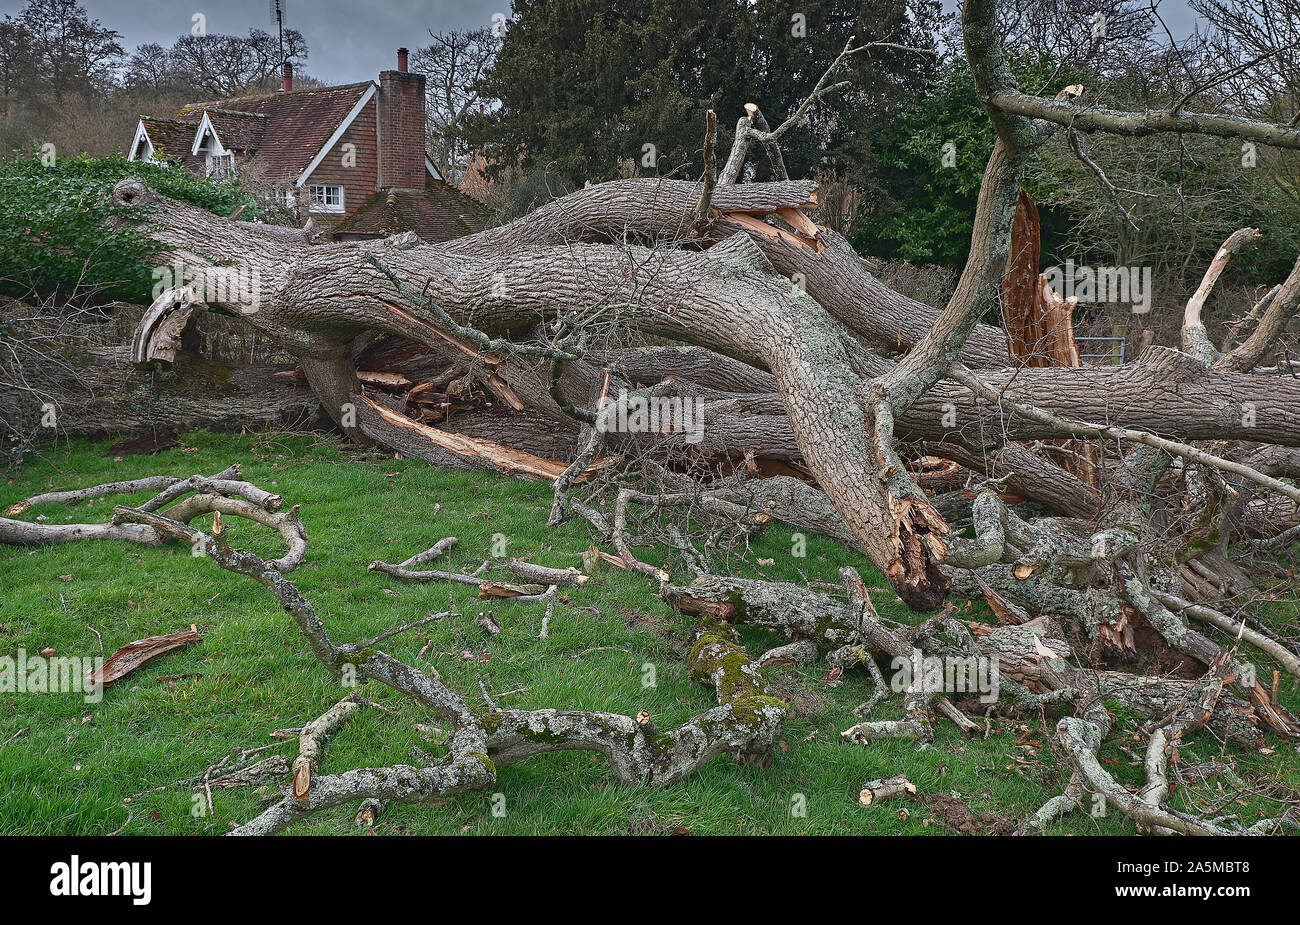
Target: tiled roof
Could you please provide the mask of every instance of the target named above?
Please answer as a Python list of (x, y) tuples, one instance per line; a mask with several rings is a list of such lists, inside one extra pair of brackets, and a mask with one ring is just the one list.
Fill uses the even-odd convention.
[(156, 118), (145, 116), (142, 120), (154, 151), (154, 156), (159, 160), (182, 159), (188, 156), (192, 145), (196, 126), (195, 122)]
[(490, 213), (485, 206), (444, 182), (430, 180), (423, 191), (403, 189), (381, 190), (364, 203), (334, 229), (334, 234), (389, 235), (413, 231), (426, 241), (437, 244), (481, 229)]
[(182, 109), (180, 120), (198, 122), (206, 110), (225, 146), (244, 151), (264, 169), (268, 178), (296, 176), (309, 164), (372, 83), (367, 81), (344, 86), (277, 93), (269, 96), (245, 97), (189, 104)]
[(223, 145), (227, 149), (251, 154), (257, 150), (270, 117), (264, 113), (254, 113), (220, 109), (208, 108), (206, 112)]
[(485, 200), (491, 190), (491, 183), (487, 177), (487, 164), (486, 160), (481, 152), (476, 150), (459, 185), (459, 189), (464, 193), (471, 196), (480, 201)]

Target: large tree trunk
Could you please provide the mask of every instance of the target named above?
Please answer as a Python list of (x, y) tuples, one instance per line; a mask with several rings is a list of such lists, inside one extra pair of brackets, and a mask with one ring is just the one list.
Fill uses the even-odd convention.
[[(547, 361), (538, 357), (488, 353), (400, 293), (396, 282), (459, 322), (524, 344), (562, 317), (580, 325), (601, 317), (605, 332), (632, 331), (705, 349), (683, 368), (702, 379), (700, 358), (715, 354), (739, 360), (779, 398), (799, 465), (817, 482), (863, 549), (909, 604), (924, 610), (941, 602), (948, 584), (939, 572), (947, 526), (893, 460), (890, 431), (880, 431), (872, 387), (897, 371), (886, 355), (924, 337), (937, 313), (894, 294), (868, 273), (845, 242), (820, 229), (817, 248), (789, 235), (773, 237), (742, 220), (810, 205), (814, 185), (790, 182), (717, 188), (713, 198), (714, 222), (692, 238), (689, 211), (701, 185), (679, 181), (621, 181), (580, 191), (512, 224), (438, 246), (405, 237), (372, 244), (308, 245), (159, 198), (135, 181), (123, 181), (114, 196), (120, 205), (157, 207), (155, 235), (173, 257), (202, 268), (201, 254), (219, 253), (229, 264), (204, 271), (209, 294), (235, 274), (242, 282), (214, 300), (297, 355), (322, 406), (340, 424), (356, 434), (351, 344), (361, 333), (378, 331), (405, 338), (474, 368), (487, 389), (555, 418), (564, 416), (546, 386)], [(1137, 363), (1115, 369), (984, 369), (980, 374), (993, 388), (1031, 396), (1039, 406), (1064, 417), (1147, 429), (1187, 439), (1236, 438), (1300, 445), (1300, 381), (1215, 369), (1172, 351), (1152, 350)], [(1061, 428), (1012, 416), (991, 434), (985, 424), (993, 410), (959, 384), (942, 380), (906, 407), (894, 425), (899, 437), (969, 464), (996, 453), (1006, 441), (1068, 436)], [(996, 329), (976, 325), (966, 340), (961, 357), (973, 366), (1006, 361), (1006, 341)], [(566, 394), (587, 396), (600, 368), (581, 360), (567, 364)], [(1039, 479), (1043, 497), (1070, 495), (1075, 510), (1087, 504), (1088, 489), (1061, 492), (1054, 477)], [(660, 354), (651, 372), (676, 374), (670, 354)], [(628, 237), (643, 244), (584, 243)]]

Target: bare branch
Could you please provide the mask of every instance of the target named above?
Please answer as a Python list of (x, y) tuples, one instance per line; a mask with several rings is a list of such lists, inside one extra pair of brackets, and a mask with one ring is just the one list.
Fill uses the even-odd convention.
[(1243, 228), (1233, 233), (1221, 246), (1207, 269), (1200, 285), (1186, 305), (1181, 332), (1183, 350), (1210, 365), (1218, 359), (1219, 354), (1209, 339), (1206, 329), (1201, 319), (1201, 309), (1232, 255), (1251, 246), (1261, 236), (1258, 228)]

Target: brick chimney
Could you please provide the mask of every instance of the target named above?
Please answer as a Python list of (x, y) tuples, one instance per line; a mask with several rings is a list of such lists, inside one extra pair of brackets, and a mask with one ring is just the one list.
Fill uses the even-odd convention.
[(293, 66), (291, 62), (285, 61), (283, 65), (283, 75), (282, 92), (291, 92), (293, 88)]
[(398, 69), (380, 72), (379, 80), (380, 186), (391, 188), (423, 189), (425, 185), (425, 124), (426, 104), (425, 97), (426, 75), (408, 73), (408, 50), (402, 47), (398, 52)]

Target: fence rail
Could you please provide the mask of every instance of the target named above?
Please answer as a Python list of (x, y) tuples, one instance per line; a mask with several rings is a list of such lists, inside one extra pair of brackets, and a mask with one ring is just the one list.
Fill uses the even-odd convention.
[(1078, 336), (1074, 339), (1080, 344), (1095, 345), (1099, 347), (1110, 345), (1104, 352), (1085, 352), (1080, 350), (1080, 359), (1084, 361), (1094, 361), (1092, 365), (1123, 365), (1126, 360), (1126, 337), (1098, 337)]

